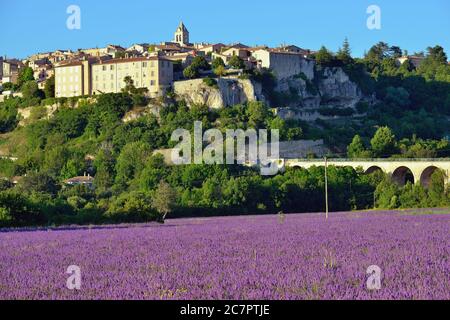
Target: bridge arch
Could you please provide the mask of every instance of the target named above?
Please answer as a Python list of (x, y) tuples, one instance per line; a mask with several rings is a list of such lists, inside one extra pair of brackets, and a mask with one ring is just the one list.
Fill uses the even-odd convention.
[(373, 165), (371, 166), (365, 170), (366, 175), (367, 174), (371, 174), (377, 171), (379, 171), (383, 172), (383, 169), (376, 165)]
[[(432, 165), (424, 169), (421, 174), (420, 179), (420, 183), (423, 187), (428, 188), (430, 184), (431, 180), (431, 176), (437, 171), (435, 170), (442, 170), (437, 167)], [(445, 183), (445, 174), (443, 183)]]
[(397, 168), (392, 172), (392, 179), (397, 183), (402, 186), (404, 186), (407, 182), (411, 182), (413, 185), (415, 182), (415, 178), (413, 173), (412, 170), (405, 166), (401, 166)]

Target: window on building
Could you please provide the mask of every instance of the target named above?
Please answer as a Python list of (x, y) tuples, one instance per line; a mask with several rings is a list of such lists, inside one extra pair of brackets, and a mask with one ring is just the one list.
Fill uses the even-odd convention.
[(114, 65), (111, 65), (110, 68), (110, 70), (114, 70)]
[(102, 69), (104, 71), (106, 71), (106, 66), (103, 66)]
[(143, 62), (142, 65), (143, 67), (147, 67), (147, 62)]

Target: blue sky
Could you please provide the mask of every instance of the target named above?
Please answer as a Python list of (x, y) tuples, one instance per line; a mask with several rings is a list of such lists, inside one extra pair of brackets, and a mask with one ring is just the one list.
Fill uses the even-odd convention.
[[(191, 34), (191, 42), (240, 42), (250, 45), (263, 45), (276, 46), (282, 43), (293, 43), (305, 48), (318, 49), (322, 44), (334, 51), (340, 46), (344, 38), (348, 37), (354, 56), (360, 56), (372, 45), (381, 40), (411, 52), (424, 50), (428, 46), (441, 44), (450, 56), (450, 0), (371, 0), (309, 1), (297, 0), (229, 0), (225, 1), (203, 0), (168, 0), (130, 0), (126, 1), (110, 0), (57, 0), (0, 0), (0, 55), (22, 58), (30, 54), (58, 49), (73, 49), (103, 46), (110, 43), (125, 46), (142, 42), (153, 43), (172, 40), (173, 33), (180, 20), (184, 21)], [(381, 30), (369, 30), (366, 26), (367, 16), (366, 9), (373, 3), (381, 8)], [(81, 30), (70, 30), (66, 28), (67, 7), (73, 4), (81, 8)]]

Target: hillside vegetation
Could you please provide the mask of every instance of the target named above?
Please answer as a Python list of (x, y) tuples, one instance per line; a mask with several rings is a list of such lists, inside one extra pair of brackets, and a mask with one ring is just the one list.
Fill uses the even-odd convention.
[[(366, 95), (374, 95), (376, 102), (372, 105), (361, 103), (356, 106), (359, 116), (336, 121), (314, 121), (284, 120), (274, 114), (271, 107), (285, 97), (273, 92), (270, 70), (260, 73), (248, 72), (248, 77), (261, 82), (268, 93), (274, 94), (266, 103), (255, 101), (218, 110), (211, 110), (201, 105), (189, 107), (171, 93), (157, 101), (149, 101), (142, 90), (136, 89), (131, 82), (122, 93), (101, 95), (93, 99), (55, 99), (50, 89), (42, 92), (32, 85), (33, 80), (22, 81), (21, 90), (24, 97), (10, 98), (0, 104), (0, 151), (3, 156), (16, 157), (16, 162), (4, 157), (0, 161), (0, 221), (0, 226), (17, 226), (43, 224), (90, 223), (161, 220), (167, 213), (174, 216), (319, 211), (324, 209), (323, 184), (323, 167), (307, 170), (289, 170), (274, 177), (262, 177), (256, 169), (237, 166), (206, 165), (166, 166), (161, 156), (152, 153), (156, 149), (174, 147), (169, 137), (177, 127), (192, 130), (194, 121), (202, 121), (204, 130), (215, 127), (223, 131), (229, 128), (258, 128), (279, 129), (281, 140), (323, 138), (338, 157), (448, 157), (450, 153), (448, 134), (450, 110), (450, 66), (441, 47), (428, 48), (425, 59), (417, 69), (408, 62), (398, 65), (399, 48), (379, 43), (370, 49), (364, 59), (353, 59), (346, 43), (336, 55), (323, 48), (315, 56), (317, 67), (341, 67)], [(401, 188), (381, 173), (365, 175), (352, 169), (331, 167), (329, 171), (330, 210), (366, 209), (374, 206), (385, 208), (446, 206), (450, 203), (449, 192), (443, 186), (443, 172), (434, 172), (429, 189), (409, 184)], [(148, 104), (160, 106), (160, 113), (148, 112), (132, 121), (122, 122), (125, 113)], [(86, 174), (95, 177), (94, 188), (64, 185), (65, 179)], [(18, 110), (31, 106), (30, 118), (24, 126), (19, 126)], [(42, 106), (56, 103), (60, 107), (48, 118)], [(21, 176), (16, 186), (9, 182), (16, 176)]]

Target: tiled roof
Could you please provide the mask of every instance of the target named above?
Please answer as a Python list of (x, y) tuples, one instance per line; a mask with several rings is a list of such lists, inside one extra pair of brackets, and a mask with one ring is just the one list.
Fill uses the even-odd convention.
[(138, 57), (126, 58), (122, 58), (110, 59), (105, 61), (94, 63), (95, 64), (108, 64), (125, 63), (132, 62), (145, 61), (149, 61), (164, 60), (171, 61), (162, 57), (156, 56), (150, 56), (148, 57)]
[[(56, 66), (55, 66), (56, 68), (61, 67), (79, 66), (82, 65), (83, 61), (87, 61), (82, 59), (77, 59), (75, 60), (63, 61), (59, 64)], [(96, 57), (90, 57), (86, 59), (92, 64), (100, 61), (103, 61), (101, 60), (106, 58)]]
[(172, 45), (155, 45), (155, 49), (156, 48), (163, 50), (181, 50), (181, 47), (180, 46)]
[(92, 183), (94, 180), (94, 178), (90, 176), (77, 176), (79, 177), (75, 177), (65, 180), (64, 182), (68, 184), (79, 183)]

